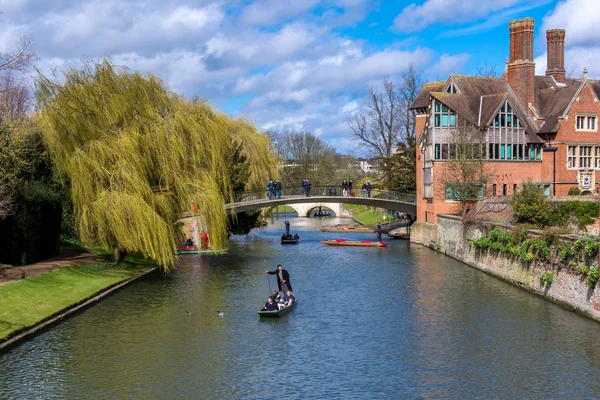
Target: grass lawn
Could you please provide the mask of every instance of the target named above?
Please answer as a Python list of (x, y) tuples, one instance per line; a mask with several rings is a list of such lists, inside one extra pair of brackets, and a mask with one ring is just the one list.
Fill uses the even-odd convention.
[(150, 265), (141, 265), (121, 264), (117, 266), (112, 264), (103, 264), (95, 266), (65, 267), (18, 281), (8, 283), (0, 287), (0, 340), (16, 331), (26, 327), (30, 327), (57, 312), (65, 308), (81, 301), (107, 287), (135, 276), (148, 269)]
[[(378, 220), (383, 224), (388, 222), (392, 222), (396, 220), (396, 218), (388, 213), (383, 211), (378, 210), (374, 207), (371, 207), (362, 205), (344, 204), (343, 206), (348, 210), (352, 211), (354, 218), (360, 223), (367, 226), (376, 227)], [(385, 219), (383, 218), (385, 215)]]

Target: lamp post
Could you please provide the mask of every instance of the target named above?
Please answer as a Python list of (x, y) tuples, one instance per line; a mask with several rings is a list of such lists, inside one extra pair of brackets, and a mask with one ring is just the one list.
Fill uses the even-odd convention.
[(550, 139), (546, 144), (543, 149), (543, 152), (552, 152), (553, 154), (553, 181), (552, 179), (553, 196), (556, 196), (556, 152), (558, 148), (551, 145)]

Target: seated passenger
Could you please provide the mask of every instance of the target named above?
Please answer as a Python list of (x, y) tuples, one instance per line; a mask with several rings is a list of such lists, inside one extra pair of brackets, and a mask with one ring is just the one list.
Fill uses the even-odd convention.
[(285, 307), (289, 306), (294, 303), (295, 299), (290, 290), (288, 290), (284, 295), (282, 299)]
[(263, 309), (263, 311), (277, 311), (278, 309), (278, 307), (271, 297), (269, 297), (268, 300)]
[(276, 289), (270, 297), (275, 303), (278, 303), (281, 297), (279, 292)]
[(297, 240), (298, 238), (299, 240), (299, 238), (298, 234), (294, 234), (293, 238)]

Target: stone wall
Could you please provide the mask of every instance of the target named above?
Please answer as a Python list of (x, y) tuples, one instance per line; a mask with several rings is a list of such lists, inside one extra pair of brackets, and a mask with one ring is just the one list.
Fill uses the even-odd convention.
[[(421, 243), (483, 271), (581, 314), (587, 316), (600, 322), (600, 296), (595, 289), (589, 289), (586, 285), (586, 278), (559, 264), (536, 261), (529, 263), (522, 261), (520, 257), (515, 257), (491, 250), (480, 250), (470, 243), (485, 234), (486, 236), (494, 227), (511, 228), (503, 225), (491, 223), (473, 223), (463, 224), (459, 216), (437, 215), (437, 227), (425, 227), (421, 225), (432, 225), (420, 223), (410, 234), (417, 233), (415, 237), (411, 237), (412, 242)], [(541, 285), (540, 276), (546, 272), (553, 272), (553, 283)], [(576, 240), (577, 238), (564, 237), (563, 240)], [(534, 236), (537, 232), (532, 230), (529, 235)], [(435, 240), (431, 235), (435, 232)]]

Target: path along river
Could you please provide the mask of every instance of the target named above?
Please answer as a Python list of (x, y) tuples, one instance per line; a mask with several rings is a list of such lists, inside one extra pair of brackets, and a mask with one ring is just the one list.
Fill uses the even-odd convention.
[[(159, 274), (140, 280), (102, 302), (0, 356), (0, 398), (79, 399), (132, 398), (159, 399), (273, 399), (520, 398), (598, 398), (600, 394), (600, 325), (426, 248), (403, 241), (391, 241), (387, 249), (326, 247), (317, 240), (343, 235), (317, 232), (315, 227), (345, 220), (292, 219), (292, 232), (299, 232), (302, 242), (296, 246), (281, 246), (278, 241), (284, 227), (281, 219), (244, 237), (232, 237), (229, 253), (223, 256), (183, 256), (174, 272), (165, 277)], [(274, 269), (278, 262), (289, 270), (299, 304), (291, 314), (279, 320), (260, 321), (256, 312), (270, 292), (265, 268)], [(364, 239), (373, 235), (347, 234), (347, 238)], [(277, 285), (271, 275), (271, 289)]]

